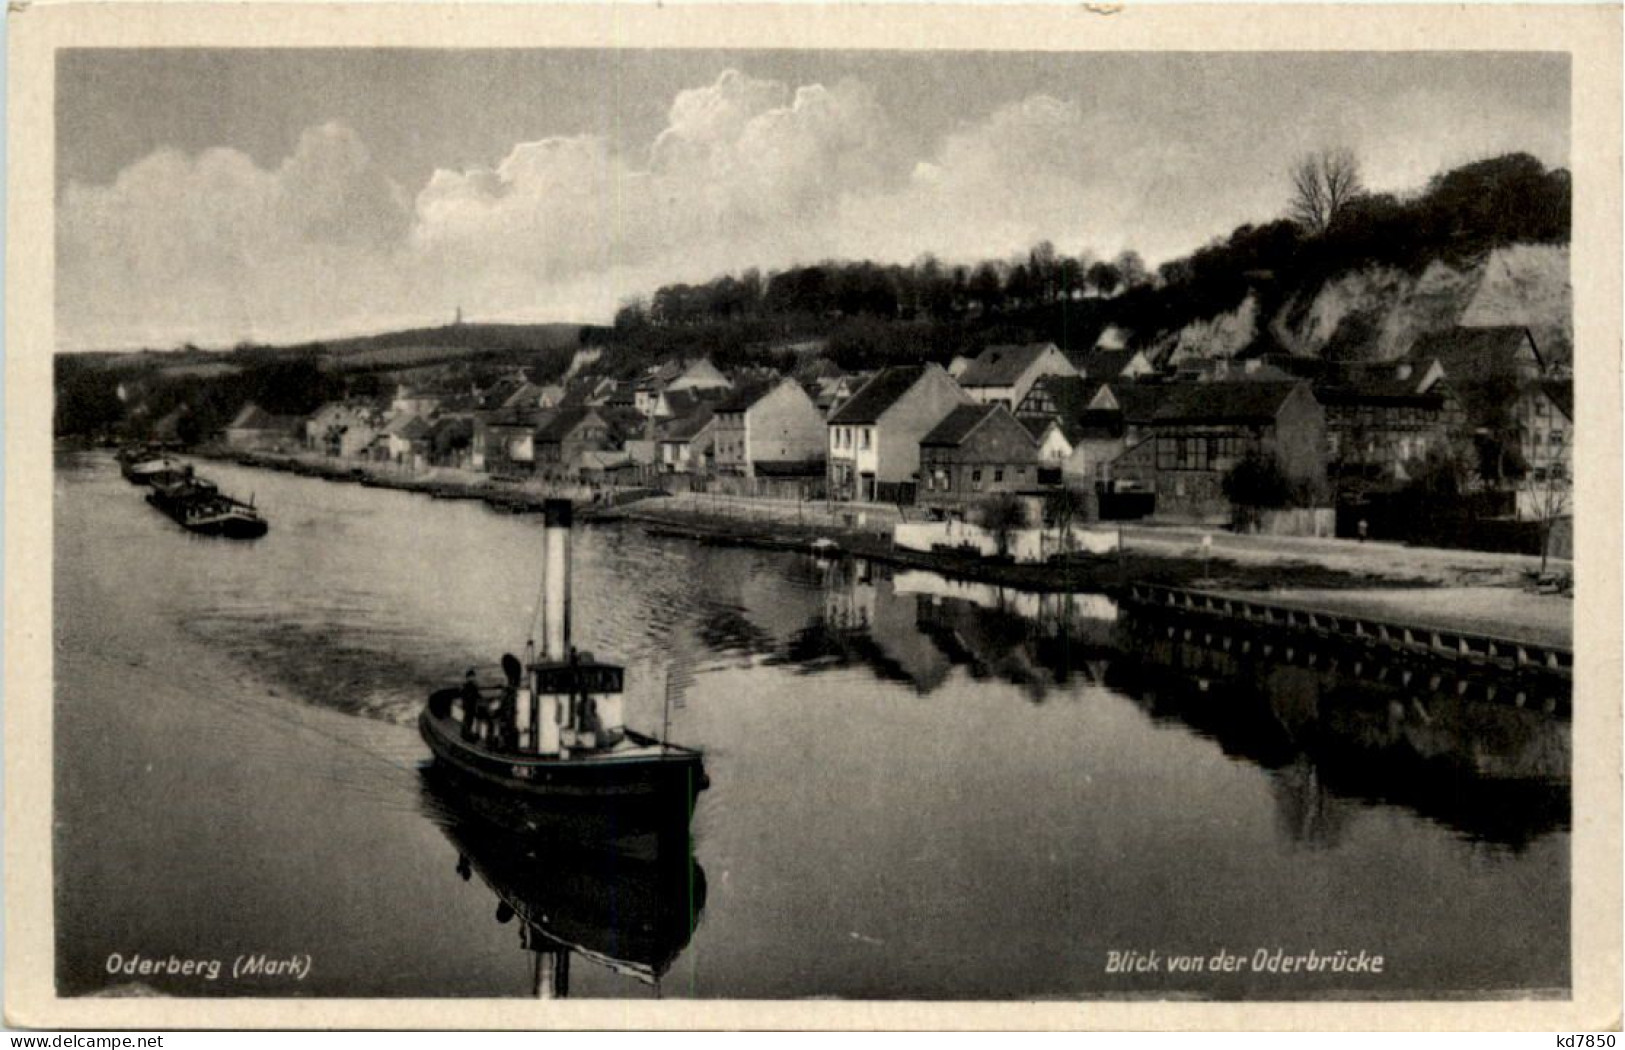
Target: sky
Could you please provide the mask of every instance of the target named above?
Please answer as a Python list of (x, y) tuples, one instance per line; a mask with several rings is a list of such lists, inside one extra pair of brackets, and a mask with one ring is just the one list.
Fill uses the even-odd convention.
[(908, 263), (929, 252), (950, 263), (1014, 255), (1047, 238), (1064, 254), (1138, 252), (1152, 264), (1187, 253), (1245, 222), (1269, 222), (1287, 210), (1289, 164), (1311, 149), (1351, 147), (1371, 189), (1409, 193), (1449, 166), (1518, 149), (1566, 167), (1570, 148), (1569, 64), (1566, 55), (1475, 53), (1240, 54), (594, 50), (98, 50), (63, 51), (58, 58), (56, 130), (57, 346), (64, 351), (293, 341), (448, 322), (459, 307), (469, 321), (608, 321), (620, 304), (669, 283), (841, 257)]

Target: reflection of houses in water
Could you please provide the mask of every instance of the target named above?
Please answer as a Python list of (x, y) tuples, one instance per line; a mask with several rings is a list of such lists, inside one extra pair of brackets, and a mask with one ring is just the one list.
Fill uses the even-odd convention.
[(515, 925), (518, 948), (530, 953), (534, 994), (543, 999), (568, 997), (571, 961), (574, 956), (655, 987), (688, 943), (706, 901), (705, 872), (693, 859), (686, 812), (657, 826), (589, 831), (578, 827), (499, 824), (472, 812), (463, 794), (429, 768), (422, 772), (423, 808), (458, 851), (457, 872), (468, 882), (477, 874), (495, 896), (495, 922)]
[(1114, 665), (1109, 684), (1135, 698), (1154, 718), (1176, 720), (1215, 740), (1226, 752), (1269, 769), (1283, 828), (1294, 840), (1313, 845), (1335, 844), (1360, 802), (1400, 804), (1474, 839), (1517, 847), (1569, 824), (1571, 728), (1568, 718), (1542, 710), (1543, 704), (1516, 705), (1517, 690), (1490, 691), (1467, 681), (1469, 673), (1324, 641), (1285, 640), (1238, 625), (1211, 630), (1177, 614), (1126, 609), (1122, 621), (1123, 661)]
[(893, 579), (897, 592), (916, 595), (916, 623), (955, 663), (966, 664), (977, 677), (997, 677), (1025, 687), (1035, 700), (1042, 700), (1050, 687), (1070, 681), (1075, 676), (1097, 683), (1103, 681), (1113, 644), (1117, 611), (1114, 603), (1104, 595), (1026, 592), (979, 583), (950, 580), (929, 572), (900, 572)]
[(912, 684), (920, 693), (928, 693), (941, 686), (951, 671), (951, 662), (916, 628), (914, 598), (898, 593), (888, 575), (865, 559), (842, 559), (823, 562), (824, 583), (822, 616), (797, 635), (785, 653), (786, 659), (810, 670), (861, 663), (870, 667), (882, 678)]
[(1039, 700), (1051, 686), (1078, 676), (1091, 681), (1102, 681), (1113, 642), (1116, 606), (1102, 595), (1039, 594), (951, 580), (930, 572), (908, 571), (894, 573), (860, 558), (818, 562), (825, 573), (822, 616), (799, 634), (785, 652), (785, 659), (809, 670), (864, 662), (882, 678), (909, 682), (921, 693), (930, 693), (945, 682), (956, 664), (968, 666), (976, 676), (998, 677), (1026, 687)]

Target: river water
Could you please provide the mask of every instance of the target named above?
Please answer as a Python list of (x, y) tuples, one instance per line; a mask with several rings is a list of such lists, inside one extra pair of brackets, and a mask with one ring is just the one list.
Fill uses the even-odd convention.
[[(147, 506), (104, 454), (60, 454), (55, 480), (55, 707), (57, 979), (61, 993), (317, 996), (529, 996), (538, 989), (538, 943), (574, 958), (555, 990), (582, 997), (1106, 998), (1131, 995), (1249, 998), (1560, 994), (1569, 986), (1569, 723), (1537, 711), (1379, 690), (1328, 671), (1191, 650), (1094, 595), (1039, 597), (859, 562), (699, 545), (623, 526), (583, 527), (576, 535), (576, 635), (582, 647), (627, 666), (627, 721), (706, 749), (709, 778), (680, 856), (652, 863), (552, 852), (479, 830), (428, 776), (414, 721), (427, 690), (523, 646), (539, 585), (540, 517), (211, 463), (202, 471), (267, 512), (271, 534), (248, 544), (192, 537)], [(1382, 973), (1254, 968), (1276, 951), (1384, 958)], [(1114, 973), (1112, 953), (1156, 952), (1156, 970)], [(231, 970), (254, 958), (294, 960), (293, 973)], [(1168, 972), (1174, 956), (1201, 958), (1204, 972)], [(1221, 974), (1205, 970), (1223, 952), (1248, 961)]]

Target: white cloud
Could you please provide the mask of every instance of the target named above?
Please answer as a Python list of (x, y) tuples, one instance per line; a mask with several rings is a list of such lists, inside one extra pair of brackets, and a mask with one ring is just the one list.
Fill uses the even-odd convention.
[[(1301, 121), (1254, 128), (1217, 105), (1150, 99), (1147, 104), (1191, 109), (1158, 134), (1147, 134), (1147, 114), (1119, 101), (1034, 94), (971, 117), (915, 153), (904, 153), (906, 111), (890, 112), (869, 85), (853, 80), (796, 87), (728, 70), (712, 83), (676, 94), (662, 130), (645, 143), (621, 149), (592, 133), (518, 143), (494, 166), (438, 171), (411, 195), (382, 175), (356, 133), (336, 123), (309, 129), (283, 161), (264, 169), (242, 152), (218, 148), (193, 156), (162, 150), (130, 165), (108, 186), (68, 185), (59, 215), (59, 344), (68, 347), (291, 339), (437, 320), (459, 306), (472, 318), (607, 320), (620, 300), (666, 283), (837, 257), (908, 261), (928, 251), (954, 262), (1011, 254), (1047, 238), (1065, 253), (1135, 248), (1154, 264), (1246, 221), (1267, 221), (1285, 204), (1284, 158), (1315, 135), (1343, 135), (1366, 155), (1373, 183), (1416, 177), (1383, 142), (1419, 147), (1402, 112), (1391, 113), (1389, 139), (1358, 134), (1372, 123), (1330, 104), (1310, 104)], [(1481, 119), (1425, 153), (1438, 158), (1506, 138)], [(1396, 100), (1438, 126), (1461, 101), (1413, 95)]]
[(374, 169), (364, 147), (348, 129), (332, 124), (305, 131), (293, 153), (274, 169), (262, 169), (239, 150), (210, 149), (192, 158), (166, 149), (134, 163), (109, 186), (68, 185), (59, 212), (59, 342), (68, 346), (124, 345), (135, 341), (165, 346), (180, 341), (231, 342), (244, 338), (274, 339), (309, 331), (313, 319), (328, 327), (365, 322), (371, 300), (400, 301), (392, 256), (410, 220), (402, 191)]

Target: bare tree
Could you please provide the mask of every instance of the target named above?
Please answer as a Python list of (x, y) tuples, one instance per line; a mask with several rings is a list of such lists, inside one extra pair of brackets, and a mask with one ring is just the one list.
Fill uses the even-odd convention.
[(1027, 504), (1010, 493), (1002, 493), (988, 499), (980, 508), (980, 524), (994, 535), (998, 556), (1003, 559), (1008, 556), (1011, 544), (1017, 532), (1027, 527), (1029, 523)]
[(1314, 234), (1322, 234), (1330, 227), (1337, 216), (1354, 199), (1364, 193), (1358, 162), (1353, 152), (1346, 148), (1334, 148), (1305, 155), (1298, 160), (1290, 171), (1293, 193), (1289, 214), (1292, 219)]
[(1539, 571), (1542, 576), (1547, 572), (1552, 533), (1559, 520), (1569, 516), (1571, 488), (1564, 465), (1559, 461), (1540, 471), (1531, 471), (1524, 477), (1523, 488), (1526, 501), (1525, 508), (1538, 524), (1541, 562)]
[(1087, 496), (1082, 491), (1063, 486), (1049, 491), (1045, 497), (1043, 508), (1045, 523), (1055, 528), (1058, 536), (1058, 551), (1063, 555), (1070, 554), (1072, 547), (1072, 530), (1075, 523), (1086, 518), (1088, 511)]

